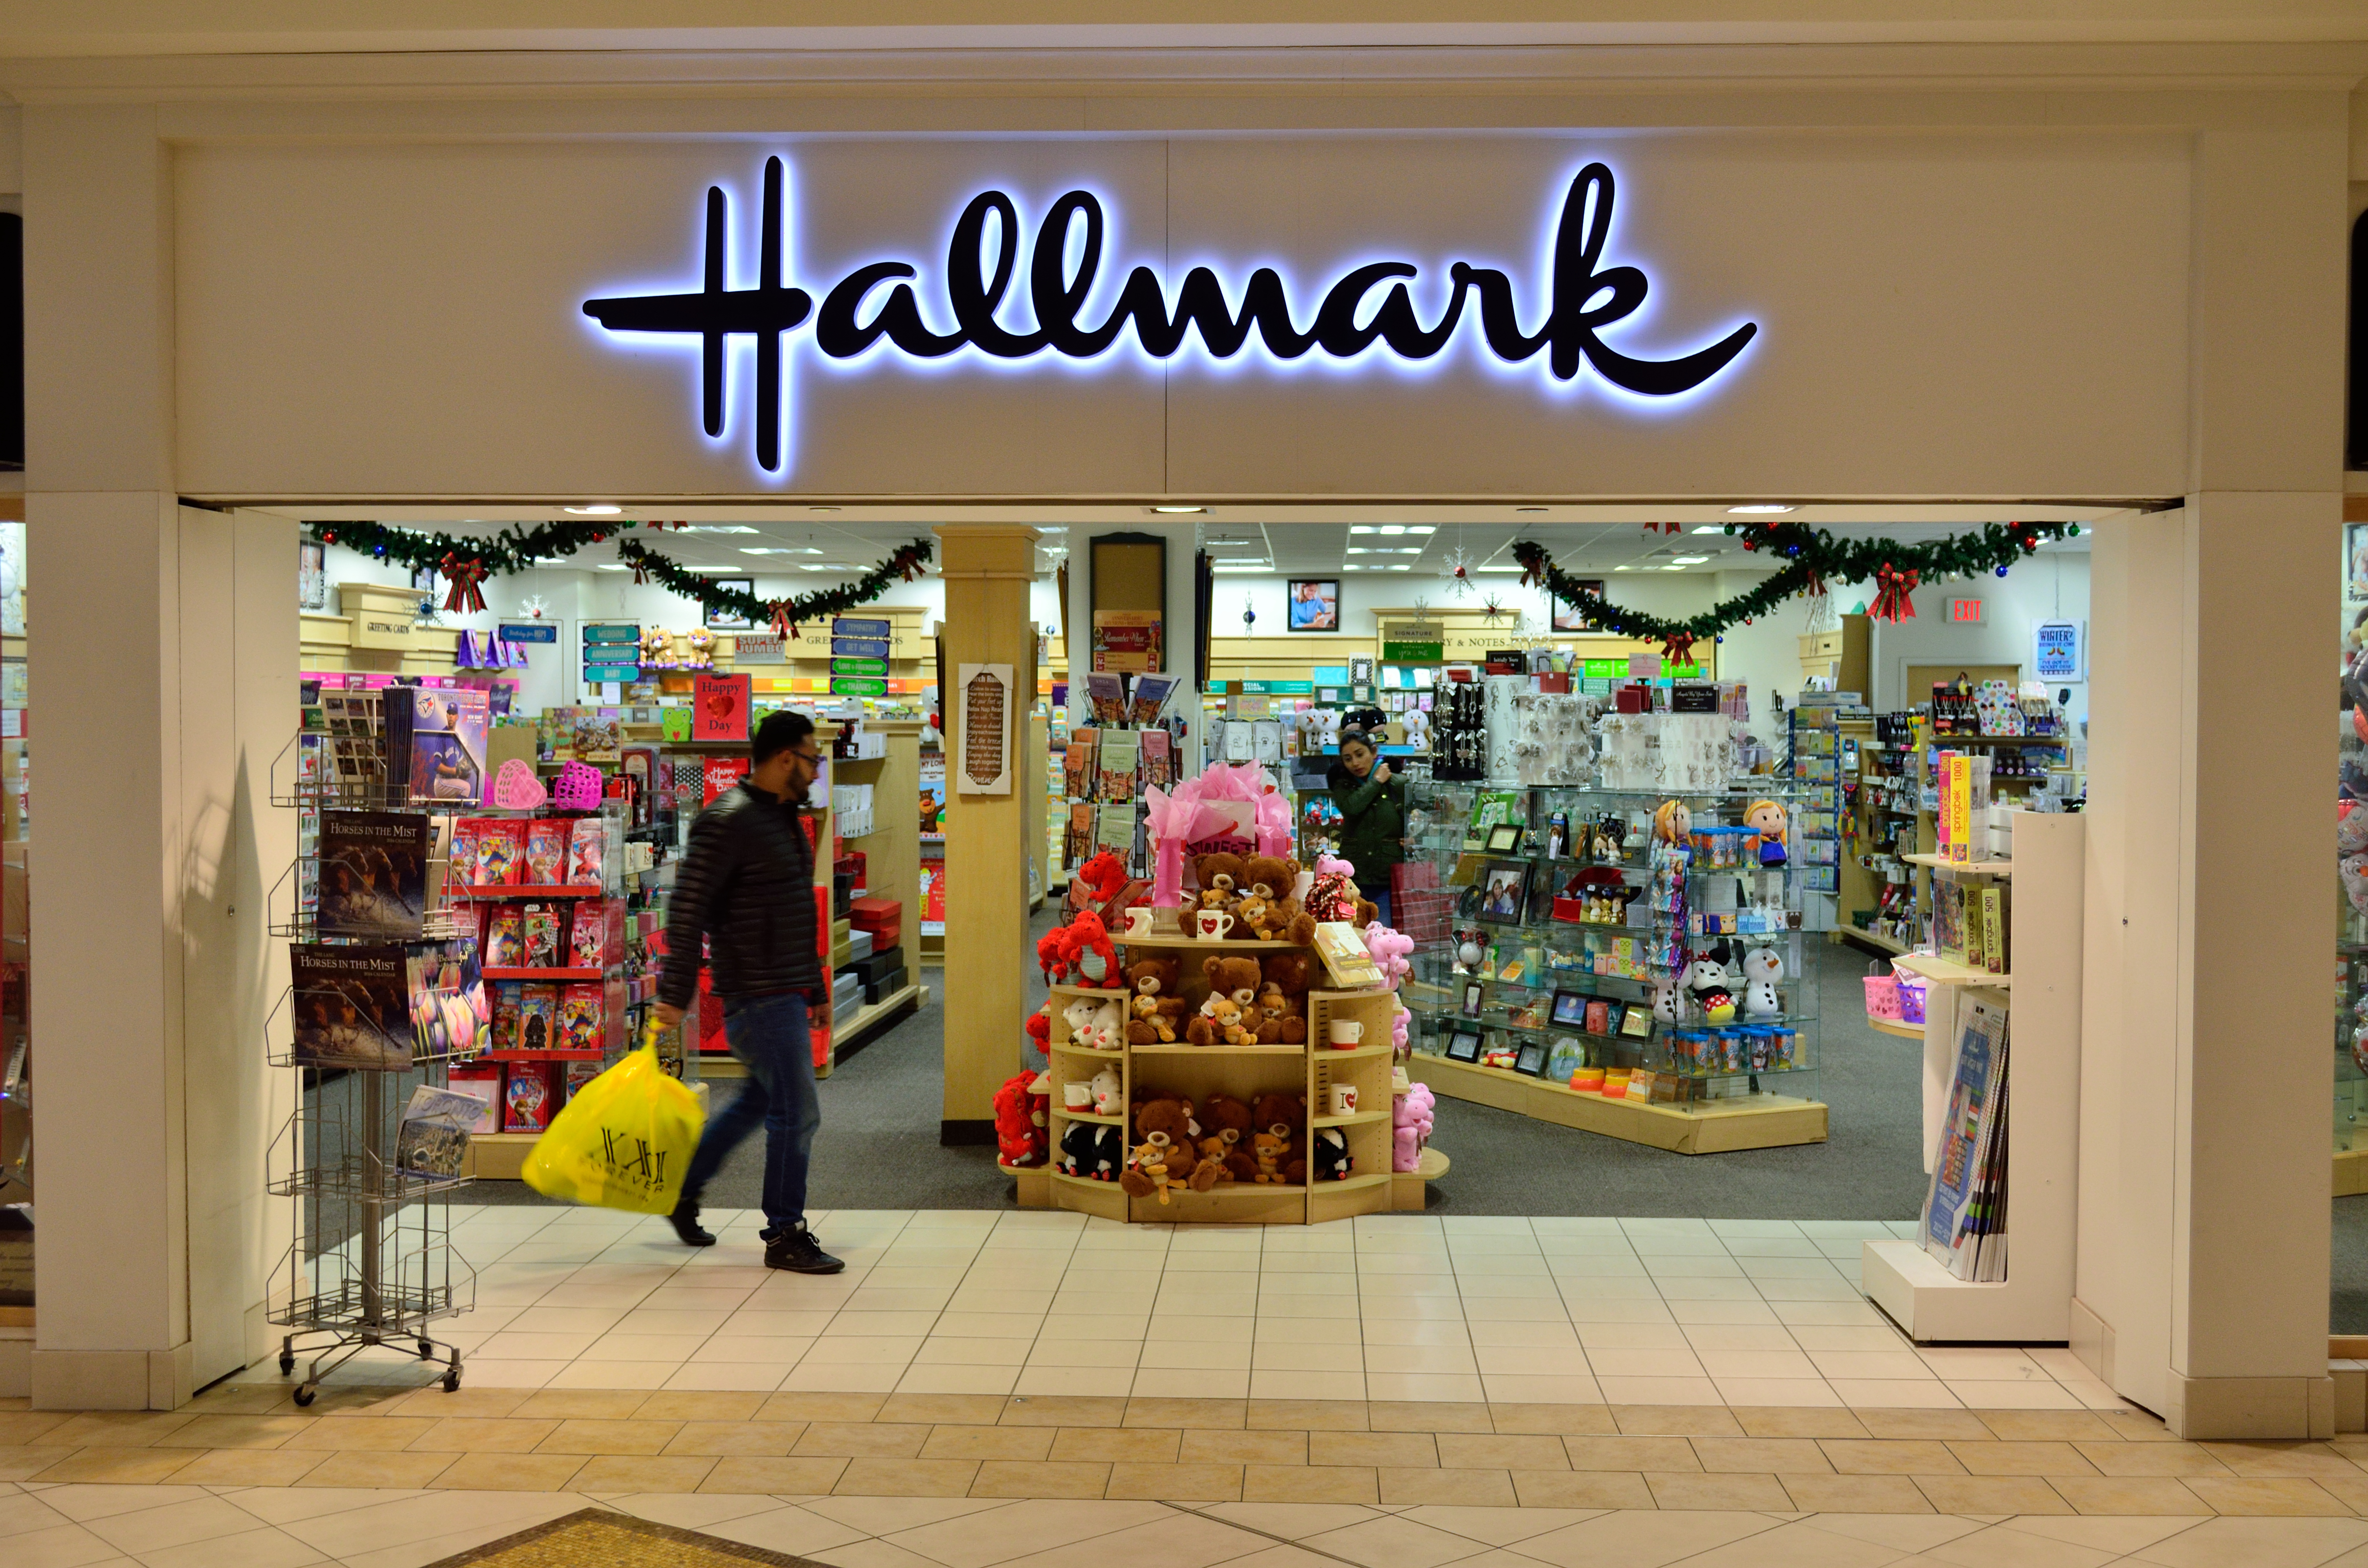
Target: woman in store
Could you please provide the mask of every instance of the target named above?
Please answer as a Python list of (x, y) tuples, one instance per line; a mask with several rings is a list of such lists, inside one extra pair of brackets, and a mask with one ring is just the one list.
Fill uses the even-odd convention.
[(1404, 858), (1405, 789), (1403, 780), (1395, 777), (1365, 730), (1351, 726), (1341, 731), (1339, 759), (1327, 771), (1329, 797), (1342, 816), (1338, 854), (1351, 864), (1359, 890), (1376, 905), (1383, 924), (1391, 921), (1391, 869)]

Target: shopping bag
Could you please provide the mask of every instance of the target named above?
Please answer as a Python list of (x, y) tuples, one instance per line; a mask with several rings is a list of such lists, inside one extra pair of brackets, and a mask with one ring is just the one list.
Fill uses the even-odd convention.
[(581, 1204), (653, 1214), (671, 1213), (679, 1199), (681, 1182), (703, 1130), (704, 1116), (691, 1089), (665, 1072), (656, 1055), (655, 1020), (638, 1049), (580, 1089), (538, 1140), (520, 1173), (526, 1183), (543, 1195)]

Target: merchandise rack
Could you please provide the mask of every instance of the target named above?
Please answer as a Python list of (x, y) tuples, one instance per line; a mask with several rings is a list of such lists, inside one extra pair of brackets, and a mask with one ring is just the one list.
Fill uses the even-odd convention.
[[(1410, 1076), (1440, 1094), (1688, 1155), (1824, 1142), (1828, 1110), (1818, 1096), (1817, 986), (1805, 966), (1800, 923), (1800, 881), (1788, 863), (1778, 903), (1759, 905), (1761, 929), (1702, 930), (1712, 881), (1772, 874), (1757, 867), (1689, 867), (1687, 947), (1697, 951), (1723, 939), (1735, 950), (1772, 945), (1783, 959), (1779, 1013), (1736, 1017), (1736, 1024), (1770, 1024), (1795, 1031), (1797, 1066), (1677, 1072), (1670, 1043), (1672, 1025), (1656, 1019), (1645, 1038), (1599, 1035), (1551, 1018), (1556, 991), (1633, 1007), (1652, 1003), (1654, 970), (1614, 962), (1622, 941), (1648, 948), (1656, 928), (1648, 896), (1635, 898), (1624, 925), (1558, 920), (1543, 915), (1535, 893), (1541, 876), (1558, 887), (1574, 873), (1591, 869), (1634, 888), (1652, 878), (1649, 836), (1632, 830), (1618, 861), (1542, 852), (1549, 821), (1559, 812), (1577, 840), (1583, 823), (1609, 814), (1645, 818), (1665, 800), (1684, 801), (1701, 829), (1719, 812), (1737, 819), (1754, 798), (1793, 803), (1794, 790), (1766, 776), (1748, 776), (1723, 792), (1677, 793), (1547, 786), (1493, 790), (1515, 797), (1526, 847), (1506, 855), (1470, 847), (1466, 829), (1484, 786), (1417, 780), (1410, 801), (1409, 855), (1437, 865), (1440, 881), (1474, 908), (1487, 864), (1519, 863), (1525, 868), (1523, 912), (1510, 920), (1458, 913), (1444, 940), (1420, 942), (1406, 994), (1416, 1014)], [(1458, 1028), (1522, 1042), (1561, 1041), (1577, 1047), (1589, 1065), (1651, 1069), (1674, 1079), (1674, 1098), (1636, 1101), (1574, 1089), (1565, 1082), (1449, 1057), (1447, 1041)], [(1535, 965), (1508, 983), (1484, 955), (1481, 974), (1468, 973), (1457, 954), (1457, 929), (1480, 933), (1486, 948), (1537, 949)], [(1462, 1011), (1465, 988), (1475, 980), (1485, 987), (1477, 1013)]]
[[(400, 1346), (425, 1360), (444, 1360), (443, 1389), (461, 1386), (461, 1346), (431, 1337), (428, 1325), (473, 1307), (474, 1275), (450, 1246), (450, 1194), (469, 1179), (404, 1173), (394, 1162), (402, 1108), (418, 1085), (442, 1087), (450, 1058), (422, 1052), (415, 1042), (407, 1069), (302, 1068), (310, 1082), (270, 1154), (266, 1191), (292, 1202), (294, 1224), (269, 1322), (285, 1329), (278, 1366), (285, 1377), (308, 1355), (306, 1374), (291, 1393), (299, 1407), (313, 1404), (323, 1379), (366, 1348)], [(323, 730), (303, 730), (284, 747), (270, 767), (270, 801), (301, 812), (301, 853), (273, 891), (270, 932), (302, 941), (314, 940), (318, 820), (323, 810), (397, 811), (449, 819), (476, 812), (474, 801), (416, 802), (380, 778), (342, 777), (321, 770)], [(264, 1026), (267, 1059), (275, 1067), (297, 1068), (292, 1042), (297, 998), (291, 983)], [(447, 866), (430, 858), (427, 885), (449, 890), (423, 914), (422, 941), (454, 935)], [(324, 1339), (300, 1352), (299, 1340)]]
[[(1048, 1099), (1049, 1149), (1056, 1160), (1069, 1122), (1119, 1127), (1127, 1153), (1133, 1151), (1128, 1118), (1066, 1108), (1060, 1083), (1115, 1066), (1121, 1076), (1121, 1104), (1131, 1105), (1138, 1087), (1172, 1092), (1197, 1102), (1214, 1091), (1248, 1102), (1263, 1092), (1302, 1095), (1308, 1112), (1293, 1155), (1310, 1159), (1313, 1132), (1336, 1128), (1346, 1138), (1351, 1171), (1342, 1179), (1299, 1185), (1221, 1182), (1205, 1193), (1171, 1189), (1168, 1201), (1130, 1196), (1113, 1181), (1071, 1176), (1053, 1169), (1016, 1170), (1020, 1206), (1065, 1209), (1109, 1219), (1142, 1222), (1301, 1224), (1423, 1205), (1423, 1183), (1446, 1170), (1445, 1156), (1429, 1160), (1418, 1173), (1394, 1173), (1392, 1021), (1399, 1005), (1396, 992), (1380, 987), (1354, 990), (1311, 989), (1306, 997), (1307, 1043), (1202, 1047), (1188, 1044), (1123, 1044), (1115, 1051), (1074, 1044), (1064, 1010), (1071, 1000), (1126, 1000), (1125, 990), (1053, 985), (1050, 1051), (1053, 1086)], [(1113, 939), (1120, 948), (1179, 959), (1188, 1016), (1207, 995), (1208, 984), (1195, 960), (1222, 954), (1305, 952), (1317, 975), (1323, 969), (1315, 949), (1278, 942), (1157, 936)], [(1347, 1117), (1326, 1113), (1334, 1084), (1355, 1086), (1359, 1111)], [(1326, 1044), (1334, 1021), (1357, 1021), (1364, 1044), (1336, 1050)]]

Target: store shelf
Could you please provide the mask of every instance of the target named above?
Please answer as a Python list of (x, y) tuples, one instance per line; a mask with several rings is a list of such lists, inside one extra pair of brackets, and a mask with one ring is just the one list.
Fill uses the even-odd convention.
[(1114, 930), (1110, 938), (1120, 948), (1188, 949), (1211, 952), (1264, 951), (1276, 953), (1305, 950), (1280, 941), (1234, 938), (1204, 939), (1187, 937), (1131, 937)]
[(535, 901), (575, 898), (595, 898), (602, 896), (604, 891), (598, 884), (563, 884), (535, 885), (519, 884), (516, 885), (456, 885), (450, 890), (453, 897), (463, 900), (484, 901)]
[(1874, 1017), (1870, 1016), (1865, 1020), (1868, 1027), (1877, 1032), (1920, 1042), (1925, 1039), (1925, 1030), (1922, 1023), (1908, 1023), (1898, 1020)]
[(1930, 736), (1930, 742), (1934, 747), (1944, 750), (1958, 744), (2033, 744), (2065, 746), (2069, 744), (2068, 737), (2057, 735), (1988, 735), (1944, 734), (1936, 733)]
[(484, 979), (501, 981), (598, 981), (606, 978), (606, 970), (597, 968), (489, 967), (483, 969)]
[(1121, 1060), (1125, 1053), (1122, 1050), (1103, 1051), (1065, 1042), (1053, 1044), (1052, 1051), (1063, 1054), (1110, 1060)]
[(1986, 985), (2003, 989), (2010, 986), (2012, 976), (1973, 967), (1930, 954), (1909, 952), (1899, 955), (1896, 961), (1897, 965), (1931, 981), (1942, 983), (1972, 986)]
[(1127, 1119), (1123, 1117), (1104, 1115), (1071, 1109), (1059, 1106), (1050, 1107), (1050, 1114), (1070, 1120), (1121, 1127), (1127, 1125)]
[(1192, 1056), (1196, 1057), (1304, 1056), (1309, 1053), (1306, 1045), (1266, 1044), (1245, 1046), (1212, 1045), (1204, 1047), (1180, 1043), (1172, 1045), (1137, 1045), (1129, 1047), (1129, 1053), (1137, 1056)]
[(1395, 1045), (1387, 1042), (1375, 1045), (1361, 1046), (1345, 1050), (1319, 1046), (1312, 1048), (1312, 1054), (1324, 1061), (1338, 1062), (1354, 1061), (1393, 1052)]
[(601, 1049), (577, 1050), (546, 1049), (542, 1050), (518, 1050), (488, 1051), (468, 1059), (480, 1062), (525, 1062), (557, 1061), (601, 1061), (607, 1053)]
[(1310, 1119), (1310, 1126), (1317, 1128), (1332, 1128), (1362, 1125), (1389, 1119), (1393, 1113), (1388, 1110), (1363, 1111), (1346, 1116), (1315, 1116)]
[(1047, 988), (1053, 995), (1096, 1000), (1106, 999), (1118, 999), (1123, 1001), (1130, 993), (1124, 985), (1103, 987), (1090, 987), (1064, 984), (1053, 984)]
[(1952, 861), (1933, 854), (1909, 854), (1897, 857), (1907, 863), (1964, 874), (1975, 874), (2004, 878), (2011, 877), (2011, 860), (2003, 858), (1971, 861)]
[(1827, 1108), (1823, 1102), (1765, 1095), (1732, 1104), (1701, 1103), (1691, 1108), (1606, 1098), (1572, 1090), (1568, 1085), (1417, 1053), (1409, 1066), (1409, 1075), (1440, 1094), (1686, 1155), (1822, 1142), (1827, 1139)]
[(1839, 929), (1836, 934), (1844, 938), (1859, 942), (1892, 954), (1900, 954), (1908, 951), (1907, 945), (1897, 938), (1887, 934), (1861, 928), (1850, 927)]

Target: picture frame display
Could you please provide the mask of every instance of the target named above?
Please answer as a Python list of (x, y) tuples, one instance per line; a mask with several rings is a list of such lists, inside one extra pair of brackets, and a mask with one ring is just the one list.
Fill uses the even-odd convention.
[(1528, 867), (1524, 861), (1488, 862), (1483, 869), (1478, 914), (1485, 919), (1519, 922), (1523, 916)]
[[(753, 629), (754, 622), (748, 618), (720, 610), (712, 610), (706, 614), (704, 623), (707, 629), (717, 631), (741, 631)], [(718, 577), (712, 580), (718, 587), (735, 588), (752, 595), (755, 591), (755, 579), (751, 577)]]
[(1512, 1069), (1517, 1073), (1534, 1077), (1543, 1075), (1548, 1053), (1546, 1042), (1531, 1039), (1521, 1043)]
[(1553, 998), (1552, 1021), (1557, 1026), (1575, 1028), (1582, 1027), (1587, 1006), (1591, 998), (1585, 994), (1567, 990), (1557, 990)]
[(1450, 1033), (1445, 1053), (1448, 1059), (1466, 1062), (1476, 1062), (1482, 1050), (1483, 1035), (1479, 1030), (1458, 1028)]
[(1497, 825), (1490, 830), (1486, 842), (1486, 851), (1491, 854), (1507, 855), (1519, 854), (1524, 831), (1520, 824), (1508, 823)]
[(1286, 624), (1291, 632), (1336, 632), (1341, 630), (1339, 604), (1339, 579), (1289, 578), (1286, 589)]
[(1485, 987), (1481, 982), (1475, 980), (1467, 983), (1464, 989), (1462, 1006), (1463, 1017), (1476, 1018), (1481, 1016)]

